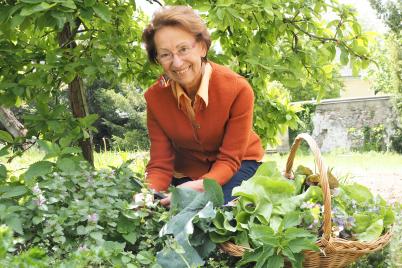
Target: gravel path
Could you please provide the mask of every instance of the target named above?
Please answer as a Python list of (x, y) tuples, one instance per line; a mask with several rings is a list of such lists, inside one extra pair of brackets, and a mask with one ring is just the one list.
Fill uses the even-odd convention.
[(368, 187), (372, 192), (376, 194), (380, 194), (384, 199), (391, 203), (396, 202), (402, 203), (402, 174), (395, 172), (386, 171), (380, 172), (368, 172), (360, 171), (356, 170), (356, 171), (351, 172), (352, 180), (364, 185)]

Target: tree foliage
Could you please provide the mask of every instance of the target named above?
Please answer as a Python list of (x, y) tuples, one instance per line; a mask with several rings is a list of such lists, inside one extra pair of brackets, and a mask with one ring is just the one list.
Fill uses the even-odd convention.
[[(1, 1), (0, 32), (1, 67), (0, 74), (0, 104), (9, 107), (18, 107), (29, 104), (32, 108), (29, 113), (24, 115), (23, 119), (28, 131), (28, 137), (35, 136), (61, 146), (69, 146), (79, 140), (88, 138), (90, 134), (87, 122), (93, 123), (93, 117), (86, 119), (78, 119), (73, 117), (68, 107), (70, 103), (63, 101), (69, 83), (78, 77), (83, 79), (86, 86), (96, 79), (101, 77), (114, 85), (126, 80), (136, 86), (145, 86), (155, 77), (148, 67), (144, 51), (140, 47), (140, 37), (146, 21), (145, 15), (136, 9), (134, 1), (47, 1), (23, 0), (21, 1)], [(72, 36), (64, 43), (60, 43), (60, 35), (68, 27)]]
[[(100, 77), (112, 86), (127, 82), (134, 88), (147, 88), (157, 77), (158, 68), (151, 67), (141, 46), (141, 33), (149, 18), (135, 6), (135, 1), (116, 0), (110, 1), (82, 0), (1, 0), (0, 13), (0, 105), (8, 107), (18, 107), (29, 104), (31, 108), (23, 118), (29, 137), (35, 136), (61, 147), (74, 145), (78, 140), (89, 138), (92, 124), (96, 119), (93, 115), (86, 119), (73, 117), (68, 108), (69, 103), (63, 100), (68, 85), (80, 77), (85, 88)], [(165, 4), (185, 4), (190, 5), (201, 12), (211, 31), (215, 48), (220, 46), (222, 51), (214, 50), (208, 55), (211, 59), (230, 67), (247, 78), (252, 85), (256, 95), (255, 118), (255, 129), (265, 142), (276, 143), (276, 134), (287, 126), (296, 127), (298, 119), (296, 115), (297, 109), (291, 106), (285, 87), (294, 90), (308, 88), (319, 95), (326, 91), (331, 91), (335, 84), (334, 60), (339, 56), (341, 64), (350, 64), (355, 73), (369, 64), (369, 54), (367, 47), (370, 37), (362, 31), (355, 17), (356, 13), (350, 6), (340, 4), (336, 1), (266, 0), (262, 1), (226, 0), (213, 1), (169, 0)], [(67, 41), (59, 37), (67, 29), (70, 33)], [(334, 17), (329, 22), (326, 17)]]
[[(358, 72), (360, 68), (366, 68), (369, 63), (369, 52), (367, 48), (371, 36), (363, 32), (356, 18), (356, 11), (349, 5), (343, 5), (334, 0), (330, 1), (272, 0), (259, 1), (233, 0), (204, 1), (168, 0), (166, 4), (189, 4), (202, 12), (204, 18), (207, 22), (209, 28), (213, 30), (212, 37), (213, 41), (220, 44), (222, 52), (210, 57), (228, 66), (248, 78), (255, 91), (257, 102), (255, 109), (255, 128), (265, 141), (275, 144), (274, 135), (284, 126), (296, 127), (295, 111), (290, 108), (285, 108), (267, 93), (267, 88), (270, 81), (280, 81), (284, 87), (295, 91), (305, 89), (309, 89), (319, 97), (326, 92), (332, 92), (336, 86), (336, 75), (334, 62), (338, 56), (341, 64), (350, 64), (354, 74)], [(270, 115), (273, 106), (287, 111), (283, 113), (278, 112), (274, 115)], [(272, 120), (266, 119), (271, 116), (277, 117), (277, 124), (272, 124)], [(326, 19), (332, 17), (331, 21)]]
[(398, 115), (394, 122), (395, 131), (393, 136), (391, 138), (392, 149), (402, 154), (402, 44), (402, 34), (400, 25), (402, 17), (402, 3), (399, 1), (386, 1), (370, 0), (370, 4), (377, 12), (377, 14), (389, 28), (389, 32), (385, 34), (384, 41), (379, 45), (377, 53), (375, 55), (378, 65), (370, 70), (374, 81), (374, 88), (376, 92), (381, 92), (393, 95), (393, 102), (395, 110)]

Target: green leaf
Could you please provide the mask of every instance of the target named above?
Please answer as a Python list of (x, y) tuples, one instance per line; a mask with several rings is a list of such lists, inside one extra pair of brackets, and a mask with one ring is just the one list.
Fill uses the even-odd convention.
[(64, 150), (64, 147), (68, 147), (71, 143), (72, 142), (72, 138), (69, 136), (65, 136), (67, 137), (62, 137), (59, 141), (61, 147), (63, 148), (62, 151)]
[(100, 18), (106, 22), (110, 22), (111, 20), (111, 13), (108, 8), (108, 7), (103, 4), (96, 4), (96, 5), (92, 7), (94, 11)]
[(56, 144), (49, 141), (43, 140), (38, 140), (37, 143), (39, 144), (40, 148), (46, 152), (46, 158), (50, 158), (58, 156), (60, 153), (60, 147)]
[(6, 192), (0, 196), (1, 199), (10, 198), (20, 196), (25, 194), (28, 190), (25, 186), (9, 186)]
[(63, 6), (71, 9), (75, 9), (77, 8), (74, 2), (75, 1), (69, 0), (64, 0), (66, 1), (62, 1), (61, 4)]
[(299, 228), (294, 227), (290, 227), (290, 228), (284, 231), (284, 236), (285, 234), (286, 239), (291, 240), (298, 238), (310, 238), (314, 236), (306, 230)]
[(103, 234), (100, 232), (92, 232), (88, 235), (95, 240), (100, 241), (104, 240), (103, 239), (102, 236), (103, 238)]
[(53, 167), (53, 163), (46, 161), (39, 161), (29, 166), (28, 170), (25, 172), (24, 177), (24, 178), (29, 180), (30, 179), (40, 176), (42, 176), (46, 175), (51, 172)]
[(117, 230), (118, 232), (123, 234), (134, 233), (135, 228), (136, 230), (136, 225), (130, 220), (123, 216), (120, 216), (117, 223)]
[(8, 155), (9, 153), (8, 148), (9, 150), (9, 146), (10, 145), (6, 146), (1, 149), (0, 150), (0, 157)]
[(251, 251), (246, 251), (242, 258), (238, 263), (239, 266), (243, 266), (250, 263), (256, 263), (254, 267), (269, 267), (267, 266), (263, 266), (267, 260), (268, 259), (274, 254), (274, 250), (273, 248), (265, 247), (259, 247)]
[(78, 118), (78, 122), (79, 121), (81, 126), (86, 128), (92, 125), (99, 117), (97, 114), (91, 114), (89, 115), (88, 115), (82, 118)]
[(283, 227), (284, 229), (288, 229), (290, 227), (294, 227), (300, 224), (301, 222), (301, 213), (298, 211), (293, 211), (288, 213), (284, 216), (283, 223)]
[(166, 247), (161, 251), (157, 253), (157, 260), (158, 264), (165, 268), (180, 268), (197, 267), (201, 267), (204, 265), (204, 261), (201, 258), (197, 252), (191, 245), (185, 236), (184, 232), (175, 237), (175, 243), (178, 244), (173, 247)]
[(181, 211), (187, 206), (198, 196), (198, 192), (192, 189), (180, 188), (173, 188), (171, 191), (172, 195), (171, 206), (171, 211), (173, 212), (177, 211)]
[(347, 185), (343, 185), (342, 184), (341, 189), (345, 191), (345, 192), (350, 198), (355, 200), (359, 203), (362, 203), (367, 202), (373, 199), (373, 196), (369, 189), (366, 187), (357, 183), (352, 183), (354, 184)]
[(284, 267), (284, 258), (282, 256), (274, 255), (269, 258), (268, 258), (267, 262), (266, 267), (271, 267), (280, 268)]
[(154, 257), (152, 253), (148, 251), (140, 251), (136, 256), (137, 261), (144, 265), (148, 265), (154, 262)]
[(289, 249), (293, 252), (291, 253), (297, 253), (301, 252), (305, 250), (309, 250), (318, 251), (319, 249), (319, 247), (315, 245), (315, 241), (311, 239), (303, 239), (299, 238), (297, 239), (291, 240), (288, 244)]
[(25, 234), (24, 233), (23, 231), (21, 218), (16, 214), (11, 214), (14, 216), (6, 218), (5, 222), (6, 224), (7, 225), (16, 232), (20, 234), (21, 235)]
[(57, 5), (57, 3), (51, 4), (51, 5), (47, 3), (42, 1), (40, 4), (30, 6), (26, 6), (21, 10), (20, 15), (23, 16), (28, 16), (33, 14), (36, 13), (47, 10), (56, 5)]
[(368, 227), (370, 225), (371, 221), (373, 215), (372, 215), (368, 213), (356, 213), (352, 216), (355, 220), (355, 224), (353, 228), (353, 232), (357, 233), (361, 233), (365, 231)]
[(76, 230), (78, 235), (86, 235), (88, 232), (86, 228), (85, 227), (85, 226), (80, 225), (76, 228), (78, 229)]
[(96, 0), (84, 0), (84, 6), (87, 7), (92, 7), (96, 2)]
[(67, 173), (71, 173), (77, 170), (77, 168), (78, 168), (76, 163), (73, 159), (69, 158), (59, 158), (56, 164), (58, 168), (62, 170), (62, 171)]
[(258, 168), (255, 174), (255, 176), (263, 176), (272, 177), (276, 177), (280, 176), (280, 172), (277, 167), (277, 165), (275, 161), (268, 161), (263, 163), (258, 167)]
[(0, 130), (0, 140), (2, 140), (8, 143), (13, 143), (13, 141), (14, 141), (12, 136), (7, 132), (2, 130)]
[(223, 205), (224, 203), (224, 197), (223, 193), (222, 188), (215, 180), (211, 179), (204, 179), (203, 182), (205, 192), (207, 196), (208, 200), (212, 201), (214, 207), (219, 207)]
[(268, 226), (256, 224), (255, 224), (251, 226), (250, 230), (249, 237), (258, 244), (263, 245), (269, 245), (273, 247), (278, 247), (280, 242), (277, 236), (275, 236), (274, 230)]
[[(212, 202), (207, 200), (205, 192), (196, 192), (198, 193), (194, 200), (189, 204), (181, 211), (176, 215), (171, 218), (165, 225), (162, 229), (160, 233), (161, 235), (172, 234), (176, 236), (181, 233), (184, 233), (188, 235), (192, 234), (194, 230), (194, 227), (192, 222), (195, 216), (199, 216), (205, 218), (203, 215), (210, 216), (212, 219), (215, 215), (213, 209)], [(186, 191), (189, 189), (181, 188), (177, 188), (176, 191)], [(212, 213), (205, 213), (209, 210), (210, 212), (212, 209)], [(176, 194), (173, 192), (173, 196)], [(176, 196), (171, 198), (177, 198)]]
[(371, 224), (367, 229), (365, 232), (357, 234), (357, 237), (359, 241), (369, 242), (373, 241), (379, 237), (381, 236), (383, 229), (383, 221), (384, 220), (380, 219)]
[(136, 240), (137, 242), (138, 236), (136, 232), (129, 232), (131, 233), (125, 234), (122, 235), (125, 240), (132, 244), (135, 244)]
[(5, 166), (6, 165), (0, 164), (0, 179), (5, 179), (7, 176), (7, 170)]
[(35, 4), (43, 2), (43, 0), (20, 0), (20, 2), (32, 4)]
[(36, 216), (32, 218), (32, 222), (35, 226), (36, 225), (44, 221), (45, 219), (44, 217), (40, 217)]

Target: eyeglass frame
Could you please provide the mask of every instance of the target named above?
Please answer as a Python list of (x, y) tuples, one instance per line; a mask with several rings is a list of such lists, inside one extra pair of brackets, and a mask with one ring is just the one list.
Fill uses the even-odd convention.
[[(185, 47), (184, 45), (178, 48), (177, 52), (173, 53), (172, 51), (165, 52), (168, 54), (169, 54), (169, 59), (165, 60), (161, 60), (160, 57), (159, 53), (158, 52), (156, 58), (160, 64), (165, 64), (170, 63), (173, 61), (174, 57), (174, 55), (177, 55), (181, 59), (186, 56), (194, 49), (198, 42), (196, 41), (195, 41), (189, 46), (191, 47)], [(184, 48), (188, 48), (188, 52), (184, 53), (185, 54), (180, 54), (179, 50)], [(165, 54), (164, 52), (163, 54)]]

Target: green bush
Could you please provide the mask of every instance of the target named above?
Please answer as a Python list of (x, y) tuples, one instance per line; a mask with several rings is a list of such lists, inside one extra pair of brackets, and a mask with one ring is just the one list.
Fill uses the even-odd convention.
[(0, 267), (15, 268), (40, 268), (47, 267), (46, 265), (47, 259), (45, 251), (41, 249), (35, 247), (28, 250), (24, 252), (18, 252), (18, 254), (12, 254), (17, 251), (14, 247), (15, 243), (17, 243), (16, 239), (13, 238), (13, 234), (10, 228), (4, 225), (0, 225)]
[[(131, 162), (127, 162), (118, 168), (111, 170), (94, 170), (84, 162), (80, 162), (76, 169), (63, 171), (55, 167), (44, 172), (43, 160), (40, 168), (38, 163), (35, 170), (25, 173), (25, 182), (13, 181), (0, 181), (0, 188), (5, 194), (0, 195), (1, 202), (0, 209), (0, 224), (6, 224), (15, 231), (17, 236), (21, 240), (15, 246), (21, 251), (34, 247), (40, 247), (51, 258), (47, 261), (53, 266), (62, 265), (59, 267), (91, 267), (89, 265), (121, 267), (142, 267), (156, 263), (155, 255), (163, 246), (163, 241), (158, 235), (159, 231), (163, 225), (168, 213), (164, 208), (153, 202), (140, 206), (137, 201), (133, 200), (133, 194), (141, 189), (133, 183), (133, 172), (127, 167)], [(76, 263), (76, 265), (62, 266), (66, 263)], [(30, 176), (33, 172), (37, 174), (34, 178)], [(47, 173), (47, 175), (37, 175)]]

